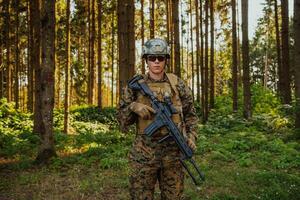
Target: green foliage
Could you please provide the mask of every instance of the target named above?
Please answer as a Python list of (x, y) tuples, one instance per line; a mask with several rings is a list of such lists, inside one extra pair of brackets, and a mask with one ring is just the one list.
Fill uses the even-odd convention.
[(265, 113), (272, 115), (278, 114), (278, 107), (281, 105), (280, 100), (271, 90), (263, 88), (264, 87), (258, 84), (254, 84), (251, 89), (252, 97), (251, 99), (253, 108), (253, 112), (256, 113), (262, 114)]
[(293, 107), (289, 106), (282, 106), (278, 98), (269, 90), (265, 89), (259, 85), (253, 85), (252, 90), (253, 98), (252, 96), (253, 118), (247, 121), (242, 118), (241, 111), (232, 115), (232, 101), (230, 95), (224, 95), (216, 98), (216, 109), (211, 111), (208, 122), (200, 127), (198, 131), (199, 136), (198, 153), (210, 155), (210, 159), (217, 163), (222, 162), (235, 163), (242, 167), (257, 166), (264, 168), (291, 169), (295, 169), (300, 167), (299, 144), (290, 138), (294, 134), (293, 125)]
[[(81, 163), (88, 166), (100, 161), (100, 168), (118, 168), (123, 167), (127, 164), (126, 155), (132, 140), (131, 136), (120, 133), (116, 128), (115, 109), (110, 108), (106, 108), (101, 111), (96, 107), (91, 107), (84, 106), (71, 109), (71, 126), (74, 130), (73, 135), (67, 135), (61, 132), (63, 125), (63, 110), (54, 110), (54, 120), (56, 148), (63, 155), (68, 155), (67, 157), (57, 158), (53, 158), (52, 167), (57, 168), (74, 163)], [(0, 106), (0, 144), (1, 148), (0, 155), (4, 157), (19, 159), (23, 161), (20, 167), (27, 167), (30, 162), (27, 162), (28, 158), (33, 157), (36, 153), (39, 140), (38, 136), (32, 133), (33, 123), (30, 114), (24, 113), (14, 109), (14, 103), (8, 103), (2, 98)]]
[(96, 106), (92, 107), (91, 106), (83, 105), (84, 106), (79, 106), (72, 109), (71, 108), (71, 112), (74, 118), (74, 120), (79, 121), (83, 121), (85, 122), (89, 121), (94, 122), (96, 121), (105, 124), (111, 124), (109, 125), (115, 124), (117, 123), (116, 118), (116, 109), (114, 108), (104, 108), (101, 110), (97, 107)]
[(8, 103), (6, 99), (1, 99), (0, 102), (0, 157), (14, 157), (15, 155), (19, 155), (19, 158), (22, 155), (34, 152), (38, 143), (39, 139), (37, 135), (33, 134), (32, 131), (33, 124), (31, 120), (31, 115), (27, 113), (24, 113), (14, 108), (15, 107), (14, 103)]
[[(211, 110), (208, 122), (204, 125), (200, 125), (198, 129), (198, 147), (195, 158), (207, 176), (207, 180), (202, 187), (200, 194), (206, 194), (208, 199), (293, 199), (295, 194), (299, 193), (300, 182), (297, 170), (300, 166), (300, 143), (291, 136), (296, 132), (292, 127), (293, 121), (294, 107), (282, 106), (273, 93), (255, 84), (252, 88), (253, 100), (253, 118), (247, 121), (242, 118), (241, 111), (231, 114), (232, 101), (230, 94), (217, 97), (215, 110)], [(100, 110), (96, 107), (81, 106), (72, 108), (70, 114), (70, 125), (72, 130), (68, 136), (62, 132), (63, 122), (63, 110), (54, 110), (54, 117), (56, 149), (59, 156), (52, 159), (47, 169), (63, 174), (76, 166), (82, 169), (95, 169), (102, 172), (116, 172), (117, 176), (111, 173), (106, 175), (111, 180), (105, 180), (111, 185), (116, 185), (120, 188), (127, 190), (128, 182), (128, 165), (127, 156), (133, 140), (133, 130), (126, 134), (119, 132), (115, 116), (116, 110), (112, 108), (107, 108)], [(14, 109), (12, 104), (3, 101), (0, 105), (0, 129), (1, 156), (21, 160), (13, 169), (21, 170), (32, 166), (30, 158), (34, 156), (39, 139), (32, 132), (32, 123), (31, 116), (20, 112)], [(77, 187), (80, 193), (94, 193), (97, 187), (104, 191), (108, 190), (102, 187), (105, 176), (95, 176), (91, 173), (88, 177), (80, 178)], [(195, 192), (191, 184), (191, 180), (187, 179), (188, 188), (185, 193), (191, 199), (199, 199), (199, 191)], [(21, 184), (34, 184), (25, 176), (17, 181)], [(124, 178), (116, 178), (120, 172), (123, 172)], [(201, 113), (200, 106), (196, 105), (197, 112)], [(240, 106), (242, 101), (239, 95)]]
[(299, 186), (297, 189), (297, 185), (299, 185), (300, 181), (299, 177), (296, 177), (285, 173), (271, 172), (261, 172), (253, 175), (255, 176), (253, 177), (258, 184), (257, 186), (257, 190), (256, 194), (252, 194), (251, 198), (258, 199), (298, 199), (297, 195), (289, 195), (292, 194), (298, 194), (299, 192)]
[[(53, 127), (54, 125), (55, 129), (59, 129), (59, 130), (63, 129), (64, 116), (64, 112), (61, 108), (60, 110), (58, 109), (54, 109), (53, 112)], [(72, 117), (73, 116), (69, 117), (72, 118)]]

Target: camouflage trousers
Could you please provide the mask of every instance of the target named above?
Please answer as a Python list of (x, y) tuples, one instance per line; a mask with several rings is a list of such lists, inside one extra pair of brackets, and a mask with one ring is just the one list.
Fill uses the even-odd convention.
[(166, 141), (159, 143), (146, 136), (138, 135), (135, 141), (132, 149), (129, 155), (129, 161), (131, 169), (130, 178), (130, 194), (132, 200), (154, 200), (154, 193), (156, 182), (158, 181), (161, 192), (161, 200), (178, 200), (182, 199), (183, 189), (184, 175), (183, 168), (179, 160), (180, 154), (179, 150), (174, 141)]

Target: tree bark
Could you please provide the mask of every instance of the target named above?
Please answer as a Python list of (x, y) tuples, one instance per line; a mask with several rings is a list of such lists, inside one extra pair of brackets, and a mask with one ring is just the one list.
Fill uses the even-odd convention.
[(33, 16), (33, 12), (32, 5), (31, 1), (28, 1), (28, 5), (29, 9), (28, 13), (29, 15), (28, 28), (28, 62), (29, 60), (28, 67), (28, 71), (27, 75), (28, 87), (27, 100), (28, 98), (27, 105), (27, 110), (31, 112), (33, 112), (33, 97), (34, 99), (33, 92), (33, 71), (34, 67), (33, 60), (34, 54), (33, 45), (34, 41), (33, 34), (33, 25), (34, 27), (33, 20), (34, 22)]
[(94, 1), (92, 0), (88, 0), (88, 17), (87, 15), (88, 23), (88, 83), (87, 88), (88, 92), (88, 104), (92, 105), (92, 92), (93, 92), (91, 87), (92, 83), (92, 71), (91, 67), (92, 63), (91, 60), (92, 55), (91, 51), (92, 41), (92, 26), (91, 11), (92, 13), (91, 6), (91, 1)]
[(19, 0), (15, 0), (15, 9), (15, 32), (15, 62), (14, 79), (15, 83), (14, 84), (14, 94), (15, 108), (18, 109), (19, 107), (19, 79), (20, 61), (20, 55), (19, 36)]
[(172, 11), (174, 30), (174, 48), (175, 52), (174, 59), (175, 74), (179, 77), (181, 77), (180, 60), (180, 41), (179, 24), (179, 1), (177, 0), (173, 0), (172, 5)]
[(280, 37), (279, 26), (278, 11), (278, 7), (277, 0), (274, 0), (275, 19), (275, 23), (276, 37), (276, 43), (277, 49), (276, 47), (277, 53), (277, 59), (278, 67), (277, 71), (278, 71), (279, 80), (277, 84), (277, 90), (279, 91), (279, 95), (282, 90), (281, 87), (282, 83), (279, 82), (282, 81), (282, 67), (281, 50), (281, 46)]
[(91, 17), (90, 36), (89, 45), (90, 45), (89, 62), (90, 69), (89, 72), (89, 93), (88, 104), (92, 105), (94, 101), (94, 91), (95, 73), (95, 47), (94, 49), (95, 43), (95, 0), (91, 0), (91, 8), (88, 9), (90, 9)]
[(214, 108), (214, 104), (215, 86), (215, 79), (214, 75), (215, 71), (214, 66), (214, 7), (213, 0), (210, 0), (210, 43), (211, 41), (210, 48), (210, 108)]
[[(0, 98), (1, 100), (4, 96), (4, 92), (3, 88), (4, 84), (4, 71), (3, 64), (4, 66), (3, 59), (3, 50), (4, 34), (1, 38), (0, 36), (0, 66), (3, 66), (1, 67), (0, 68)], [(0, 12), (3, 13), (4, 13), (4, 6), (1, 6), (0, 8)], [(4, 20), (1, 18), (0, 17), (2, 24)]]
[(41, 94), (41, 68), (40, 63), (41, 33), (41, 26), (40, 5), (40, 0), (32, 0), (34, 1), (30, 1), (30, 6), (32, 9), (30, 14), (32, 15), (33, 30), (32, 53), (32, 65), (34, 68), (34, 81), (35, 79), (34, 88), (34, 123), (33, 132), (35, 133), (39, 133), (41, 129), (41, 102), (40, 98)]
[(204, 49), (203, 24), (203, 2), (204, 1), (200, 0), (200, 19), (200, 64), (201, 84), (201, 99), (202, 117), (203, 117), (202, 119), (204, 122), (205, 110), (205, 87), (204, 66)]
[(87, 18), (88, 26), (87, 24), (88, 32), (88, 36), (87, 34), (88, 40), (87, 44), (88, 43), (87, 60), (87, 73), (88, 77), (87, 86), (87, 100), (88, 104), (91, 104), (91, 71), (91, 5), (91, 0), (88, 0), (88, 5), (87, 11), (88, 9)]
[(5, 23), (5, 38), (6, 56), (6, 78), (5, 76), (6, 82), (6, 95), (8, 102), (12, 101), (12, 81), (11, 83), (12, 77), (12, 72), (10, 60), (10, 0), (4, 0), (5, 14), (4, 25)]
[[(145, 43), (144, 41), (145, 39), (144, 26), (145, 26), (144, 23), (144, 0), (141, 0), (141, 34), (142, 46), (144, 46), (144, 42)], [(142, 62), (142, 74), (145, 74), (145, 63), (143, 59)], [(167, 15), (167, 27), (168, 25), (168, 13)]]
[(42, 51), (41, 82), (41, 121), (40, 120), (41, 126), (40, 132), (41, 142), (41, 146), (40, 144), (38, 155), (36, 159), (37, 163), (44, 163), (48, 161), (52, 156), (56, 155), (54, 147), (53, 128), (53, 118), (54, 96), (54, 82), (55, 60), (55, 1), (49, 0), (43, 0), (42, 8), (41, 29), (43, 37), (41, 41), (42, 47)]
[(237, 73), (237, 44), (236, 25), (236, 0), (232, 0), (231, 3), (232, 1), (232, 78), (233, 104), (233, 112), (237, 112), (238, 108), (238, 92)]
[(196, 98), (197, 102), (200, 102), (200, 49), (199, 32), (199, 22), (201, 19), (199, 17), (199, 5), (198, 0), (195, 0), (196, 18), (196, 71), (197, 75), (196, 76), (197, 94)]
[[(182, 48), (180, 48), (181, 53), (179, 54), (181, 54), (180, 67), (182, 69), (184, 69), (184, 50), (183, 52), (184, 48), (183, 49), (184, 40), (183, 42), (184, 36), (184, 31), (183, 31), (185, 28), (183, 24), (183, 8), (182, 10), (183, 6), (183, 4), (184, 3), (180, 2), (180, 30), (182, 30), (181, 32), (180, 39), (180, 43), (182, 46)], [(185, 80), (187, 80), (186, 78)]]
[(290, 76), (289, 56), (289, 24), (288, 5), (288, 0), (281, 0), (282, 20), (282, 27), (281, 31), (282, 39), (282, 73), (283, 77), (282, 86), (282, 91), (281, 96), (282, 94), (283, 103), (288, 104), (290, 104), (291, 100), (291, 95)]
[(60, 88), (61, 84), (61, 60), (59, 59), (58, 58), (56, 63), (55, 79), (57, 80), (55, 88), (56, 88), (56, 96), (55, 107), (59, 109), (60, 109), (61, 105), (61, 100), (60, 96), (61, 92), (61, 86)]
[(203, 120), (205, 123), (208, 119), (208, 99), (208, 93), (209, 83), (208, 76), (209, 78), (208, 71), (208, 60), (209, 56), (208, 51), (208, 33), (209, 35), (208, 28), (208, 23), (209, 17), (208, 10), (209, 4), (208, 0), (205, 0), (205, 61), (204, 76), (205, 84), (204, 89), (205, 89), (204, 108), (204, 115)]
[(117, 10), (118, 14), (118, 30), (119, 52), (119, 96), (122, 96), (123, 93), (122, 90), (126, 85), (127, 81), (134, 75), (135, 55), (135, 43), (134, 36), (135, 38), (134, 25), (134, 0), (118, 0), (118, 6)]
[(111, 42), (112, 46), (111, 51), (111, 75), (112, 73), (111, 78), (111, 105), (113, 108), (114, 102), (114, 54), (115, 48), (114, 50), (115, 40), (114, 19), (114, 8), (112, 11), (111, 32)]
[[(3, 85), (4, 80), (3, 73), (4, 75), (3, 71), (4, 72), (3, 68), (0, 68), (0, 99), (4, 97), (3, 93), (4, 94), (3, 87), (4, 83)], [(3, 54), (2, 49), (2, 39), (0, 42), (0, 66), (4, 65), (3, 64), (3, 61), (2, 52)]]
[(169, 18), (169, 22), (168, 39), (169, 37), (168, 43), (170, 46), (171, 50), (170, 54), (169, 65), (168, 69), (167, 69), (169, 73), (174, 73), (175, 69), (174, 71), (174, 31), (173, 14), (173, 2), (172, 0), (168, 0), (168, 13), (167, 11)]
[(251, 98), (250, 83), (250, 79), (249, 60), (249, 48), (248, 29), (248, 0), (242, 0), (242, 45), (243, 73), (243, 85), (244, 107), (244, 111), (243, 113), (245, 118), (248, 119), (251, 117)]
[(154, 28), (155, 30), (154, 19), (155, 5), (155, 1), (153, 0), (150, 1), (151, 3), (149, 7), (150, 11), (150, 38), (154, 38), (155, 37), (155, 33)]
[(102, 109), (102, 32), (101, 34), (102, 26), (102, 1), (100, 0), (98, 0), (98, 108), (101, 109)]
[(70, 0), (67, 0), (66, 15), (66, 48), (66, 57), (65, 76), (65, 87), (64, 106), (64, 133), (67, 134), (68, 134), (69, 124), (69, 106), (70, 96), (69, 98), (70, 88), (69, 84), (70, 80), (70, 61), (71, 63), (70, 54)]
[[(296, 104), (296, 112), (295, 127), (299, 129), (300, 127), (300, 1), (298, 0), (294, 0), (294, 21), (295, 47), (294, 46), (295, 52), (295, 84), (296, 90), (295, 88)], [(298, 131), (298, 133), (298, 139), (300, 136)]]
[[(241, 45), (240, 40), (241, 42), (240, 35), (240, 26), (239, 17), (237, 17), (237, 62), (238, 72), (237, 76), (238, 86), (242, 86), (241, 85), (243, 81), (242, 80), (242, 66), (241, 61), (242, 63), (241, 58)], [(236, 4), (236, 15), (239, 16), (239, 1), (237, 1)]]
[[(192, 13), (193, 11), (192, 6), (192, 2), (193, 1), (189, 0), (190, 8), (190, 33), (191, 49), (191, 65), (192, 73), (191, 71), (192, 81), (192, 87), (193, 99), (195, 95), (194, 96), (195, 91), (194, 86), (194, 55), (193, 38), (193, 17)], [(199, 89), (199, 92), (198, 90), (196, 91), (200, 93), (200, 88)], [(200, 76), (200, 74), (197, 74), (197, 76)], [(199, 82), (199, 86), (200, 87), (200, 84)], [(199, 37), (197, 36), (196, 36), (197, 38)], [(200, 99), (199, 100), (200, 102)]]
[[(265, 89), (267, 88), (268, 79), (269, 75), (269, 66), (270, 44), (271, 43), (270, 38), (270, 20), (268, 17), (266, 20), (266, 42), (267, 42), (265, 46), (265, 55), (264, 66), (262, 80), (262, 84)], [(266, 2), (267, 6), (266, 15), (269, 16), (272, 14), (270, 12), (271, 8), (271, 4), (270, 0), (269, 0)]]

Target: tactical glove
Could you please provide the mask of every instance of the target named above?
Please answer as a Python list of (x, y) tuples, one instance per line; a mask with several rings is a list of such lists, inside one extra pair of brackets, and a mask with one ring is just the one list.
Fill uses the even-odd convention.
[(154, 113), (154, 114), (156, 113), (154, 109), (151, 107), (141, 103), (136, 102), (132, 102), (129, 107), (130, 109), (131, 110), (144, 120), (151, 119), (151, 114)]

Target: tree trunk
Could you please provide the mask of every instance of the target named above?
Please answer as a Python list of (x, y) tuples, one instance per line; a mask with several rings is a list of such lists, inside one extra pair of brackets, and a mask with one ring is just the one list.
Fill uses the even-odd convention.
[[(266, 90), (267, 88), (268, 79), (269, 71), (269, 66), (270, 44), (271, 43), (270, 38), (270, 20), (268, 17), (266, 20), (266, 42), (267, 42), (265, 46), (265, 59), (263, 73), (262, 80), (263, 86)], [(270, 13), (271, 8), (270, 1), (268, 0), (266, 7), (267, 5), (266, 15), (268, 16), (272, 15)]]
[(87, 42), (88, 47), (87, 54), (87, 87), (87, 101), (89, 105), (91, 101), (91, 99), (90, 101), (91, 91), (90, 89), (91, 81), (90, 75), (91, 71), (91, 64), (90, 60), (91, 50), (91, 16), (90, 1), (92, 0), (88, 0), (88, 5), (87, 12), (88, 10), (87, 17), (87, 28), (88, 30), (87, 39), (88, 37)]
[(118, 14), (118, 30), (119, 52), (119, 96), (122, 96), (123, 93), (122, 90), (126, 85), (127, 81), (134, 75), (135, 55), (135, 43), (134, 36), (135, 38), (134, 25), (134, 0), (118, 0), (118, 6), (117, 10)]
[(251, 116), (251, 98), (250, 83), (250, 79), (249, 60), (249, 49), (248, 30), (248, 0), (242, 0), (242, 45), (243, 73), (243, 87), (244, 107), (244, 117), (248, 120)]
[[(91, 16), (91, 19), (89, 25), (89, 33), (90, 31), (89, 38), (89, 44), (90, 48), (89, 55), (89, 84), (88, 88), (89, 93), (88, 98), (88, 104), (92, 105), (94, 101), (94, 90), (95, 64), (95, 47), (94, 49), (95, 43), (95, 0), (91, 0), (91, 9), (89, 3), (89, 8)], [(90, 0), (89, 1), (90, 3)]]
[(208, 0), (206, 0), (205, 3), (205, 67), (204, 71), (205, 89), (205, 96), (204, 101), (205, 99), (204, 105), (205, 103), (204, 110), (204, 114), (205, 114), (203, 119), (205, 123), (208, 119), (208, 90), (209, 86), (208, 73), (208, 60), (209, 56), (208, 52), (208, 33), (209, 35), (208, 28), (208, 23), (209, 17), (208, 10), (209, 4)]
[(179, 24), (179, 1), (177, 0), (173, 0), (172, 5), (172, 12), (174, 28), (174, 51), (175, 49), (174, 60), (175, 74), (179, 77), (181, 77), (180, 60), (180, 41)]
[[(88, 42), (87, 42), (83, 44), (83, 68), (88, 70), (89, 72), (89, 65), (88, 63), (89, 57), (87, 47), (88, 45), (88, 49), (89, 49), (89, 47)], [(89, 89), (87, 88), (87, 93), (86, 91), (87, 99), (86, 103), (88, 102), (89, 94)], [(89, 76), (87, 72), (88, 79), (87, 83), (87, 87), (88, 87), (89, 83)]]
[(41, 126), (40, 134), (41, 138), (41, 144), (39, 150), (38, 155), (36, 159), (37, 163), (44, 163), (48, 161), (52, 156), (56, 155), (54, 147), (53, 128), (53, 118), (54, 96), (54, 82), (55, 60), (55, 1), (49, 0), (43, 0), (42, 8), (41, 29), (43, 37), (41, 42), (42, 46), (42, 50), (41, 83), (41, 122), (40, 120)]
[(28, 14), (29, 14), (28, 27), (28, 54), (27, 52), (28, 58), (28, 62), (29, 60), (28, 67), (27, 79), (28, 83), (28, 91), (27, 100), (28, 98), (27, 105), (27, 110), (31, 112), (33, 112), (33, 97), (34, 99), (33, 92), (33, 71), (34, 67), (33, 62), (34, 53), (33, 46), (34, 41), (33, 34), (33, 25), (34, 27), (33, 20), (34, 22), (33, 15), (32, 5), (31, 1), (28, 1), (28, 5), (29, 9)]
[(173, 64), (172, 60), (173, 56), (173, 46), (172, 41), (173, 41), (172, 24), (172, 16), (171, 1), (169, 0), (165, 0), (166, 8), (167, 14), (166, 12), (167, 18), (167, 42), (169, 45), (171, 49), (170, 55), (170, 59), (168, 65), (167, 72), (172, 72), (172, 68)]
[(10, 63), (10, 0), (4, 0), (5, 14), (4, 25), (5, 23), (5, 37), (6, 55), (6, 94), (8, 102), (12, 101), (12, 84), (11, 79), (12, 75), (12, 71)]
[(205, 88), (204, 65), (204, 48), (203, 31), (203, 5), (202, 0), (200, 0), (200, 35), (200, 64), (201, 84), (201, 101), (202, 115), (202, 119), (204, 122), (205, 110)]
[(91, 42), (91, 102), (92, 100), (91, 104), (95, 103), (94, 102), (94, 98), (95, 82), (95, 39), (96, 35), (95, 22), (95, 0), (92, 0), (92, 9), (91, 7), (92, 15), (92, 19)]
[(70, 96), (69, 98), (70, 88), (69, 84), (70, 80), (70, 61), (71, 63), (70, 54), (70, 0), (67, 0), (66, 15), (66, 48), (65, 46), (66, 52), (66, 57), (65, 76), (65, 87), (64, 106), (64, 133), (67, 134), (68, 134), (69, 124), (69, 106)]
[(281, 94), (283, 99), (283, 103), (288, 104), (290, 104), (291, 100), (290, 72), (289, 59), (289, 24), (288, 5), (288, 0), (281, 0), (282, 20), (282, 27), (281, 31), (283, 32), (281, 33), (282, 39), (282, 68), (283, 66), (282, 73), (283, 77), (282, 84), (282, 92)]
[(155, 1), (153, 0), (150, 1), (151, 3), (149, 7), (150, 11), (150, 38), (154, 38), (155, 37), (154, 28), (155, 30), (154, 19), (155, 5)]
[(169, 24), (169, 28), (168, 33), (170, 33), (169, 35), (169, 39), (168, 44), (169, 44), (171, 49), (170, 56), (169, 65), (168, 69), (167, 69), (169, 73), (174, 73), (174, 31), (173, 14), (173, 2), (172, 0), (168, 0), (168, 5)]
[(196, 78), (197, 92), (197, 96), (196, 98), (197, 102), (200, 102), (200, 50), (199, 33), (199, 20), (202, 20), (199, 17), (199, 7), (198, 0), (195, 0), (196, 18), (196, 74), (197, 72)]
[[(194, 86), (194, 55), (193, 38), (193, 19), (192, 10), (193, 12), (192, 7), (192, 2), (193, 1), (189, 0), (190, 8), (190, 33), (191, 49), (191, 64), (192, 74), (191, 72), (192, 80), (192, 87), (193, 99), (195, 95), (194, 94), (195, 91)], [(197, 89), (197, 91), (200, 95), (200, 88), (199, 89), (199, 91), (198, 91), (198, 87)], [(197, 76), (200, 76), (200, 74), (197, 74)], [(200, 87), (200, 83), (199, 82), (199, 86)], [(199, 37), (197, 36), (196, 36), (197, 38)], [(200, 99), (199, 100), (200, 102)]]
[(101, 109), (102, 109), (102, 32), (101, 34), (102, 26), (102, 1), (100, 0), (98, 0), (98, 108)]
[(166, 10), (166, 16), (167, 20), (166, 20), (167, 22), (166, 26), (167, 25), (166, 29), (167, 27), (167, 42), (170, 46), (170, 19), (169, 4), (169, 0), (165, 0)]
[[(241, 53), (240, 32), (240, 26), (239, 17), (237, 17), (237, 58), (238, 74), (237, 76), (238, 86), (242, 86), (241, 85), (243, 81), (242, 80), (242, 74)], [(236, 15), (239, 16), (239, 4), (237, 3), (239, 3), (237, 0), (236, 5)]]
[[(3, 74), (4, 71), (1, 67), (0, 69), (0, 99), (4, 97), (3, 92), (4, 94), (3, 87), (4, 78), (3, 76), (4, 72)], [(0, 66), (1, 66), (3, 65), (3, 61), (2, 52), (3, 54), (2, 49), (2, 40), (0, 40)]]
[(210, 0), (210, 36), (210, 43), (211, 41), (210, 48), (210, 108), (214, 108), (214, 102), (215, 88), (214, 65), (214, 7), (213, 0)]
[(15, 64), (14, 82), (15, 80), (14, 87), (14, 94), (15, 108), (18, 109), (19, 107), (19, 79), (20, 61), (20, 54), (19, 37), (19, 0), (15, 0), (15, 9), (15, 32)]
[[(0, 67), (0, 98), (1, 100), (4, 96), (3, 85), (4, 87), (4, 76), (3, 78), (4, 71), (3, 67)], [(3, 66), (4, 65), (3, 60), (3, 54), (2, 56), (3, 50), (3, 44), (4, 40), (3, 37), (4, 36), (0, 37), (0, 66)], [(4, 8), (2, 5), (0, 8), (1, 13), (4, 13)], [(3, 23), (1, 18), (0, 18), (2, 23)]]
[(32, 16), (33, 30), (32, 55), (31, 60), (32, 58), (32, 65), (34, 68), (34, 81), (35, 79), (34, 88), (34, 119), (34, 123), (33, 132), (36, 133), (40, 133), (41, 127), (41, 102), (40, 98), (41, 88), (41, 76), (40, 56), (41, 40), (41, 27), (40, 4), (40, 0), (32, 0), (34, 1), (30, 1), (31, 13), (30, 13)]
[(55, 107), (59, 109), (60, 109), (61, 101), (60, 95), (61, 93), (61, 86), (60, 88), (61, 84), (61, 60), (59, 59), (57, 59), (56, 71), (55, 72), (56, 74), (55, 75), (57, 82), (55, 87), (56, 89), (56, 98)]
[[(295, 88), (296, 104), (296, 112), (295, 127), (299, 129), (300, 129), (300, 1), (294, 0), (294, 21), (295, 47), (294, 46), (295, 52), (295, 84), (296, 90)], [(298, 131), (298, 138), (300, 136)]]
[(113, 108), (114, 102), (113, 104), (114, 100), (114, 53), (115, 49), (114, 51), (115, 40), (114, 19), (114, 9), (112, 10), (112, 14), (111, 31), (111, 42), (112, 46), (111, 51), (111, 75), (112, 73), (111, 78), (111, 105)]
[(232, 0), (231, 3), (232, 1), (232, 79), (233, 103), (233, 112), (237, 112), (238, 108), (238, 92), (237, 73), (237, 44), (236, 25), (236, 0)]
[(280, 38), (279, 27), (278, 10), (277, 0), (274, 0), (274, 4), (275, 8), (274, 7), (275, 13), (275, 20), (276, 38), (276, 46), (277, 54), (278, 72), (279, 80), (277, 84), (277, 90), (279, 91), (279, 95), (281, 91), (282, 91), (281, 86), (282, 84), (280, 82), (282, 79), (282, 68), (281, 51), (281, 45)]
[[(141, 35), (142, 45), (143, 47), (145, 42), (144, 41), (145, 38), (144, 29), (145, 24), (144, 26), (144, 0), (141, 0)], [(142, 74), (145, 74), (145, 63), (143, 59), (142, 62)], [(168, 18), (167, 20), (167, 27), (168, 25)], [(168, 17), (168, 14), (167, 15)]]
[[(120, 67), (117, 63), (116, 71), (117, 69), (116, 74), (116, 104), (119, 105), (119, 98), (120, 94), (119, 92), (120, 90), (119, 91), (120, 86), (120, 82), (117, 80), (121, 79), (119, 78), (119, 74), (120, 70), (119, 69)], [(116, 62), (119, 63), (119, 46), (118, 44), (120, 43), (117, 43), (116, 48), (116, 55), (117, 53), (116, 58), (117, 59)]]
[[(183, 42), (184, 36), (184, 31), (181, 31), (180, 39), (180, 43), (182, 46), (182, 48), (180, 48), (181, 52), (180, 54), (181, 54), (180, 68), (182, 69), (186, 69), (184, 67), (184, 50), (183, 52), (184, 48), (183, 49), (184, 40)], [(184, 3), (180, 2), (180, 30), (184, 30), (185, 28), (183, 24), (183, 9), (182, 11), (183, 4)], [(186, 78), (185, 80), (187, 80)], [(187, 72), (186, 73), (187, 75)]]

